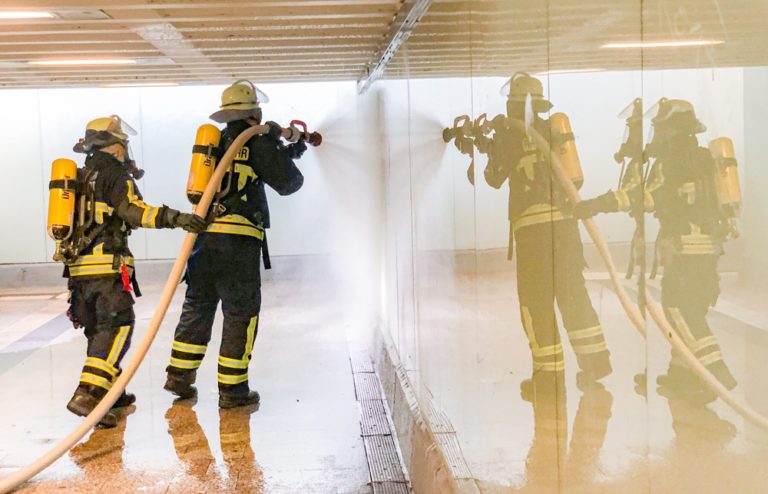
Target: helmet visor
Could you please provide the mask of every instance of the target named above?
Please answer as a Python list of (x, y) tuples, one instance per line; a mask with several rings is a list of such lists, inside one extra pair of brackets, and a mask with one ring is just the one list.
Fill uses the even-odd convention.
[(118, 126), (117, 130), (122, 133), (131, 136), (136, 136), (137, 132), (134, 128), (125, 121), (118, 115), (110, 115), (116, 121)]
[(642, 118), (643, 114), (643, 102), (642, 98), (636, 98), (626, 106), (616, 117), (623, 120), (627, 120), (631, 118)]

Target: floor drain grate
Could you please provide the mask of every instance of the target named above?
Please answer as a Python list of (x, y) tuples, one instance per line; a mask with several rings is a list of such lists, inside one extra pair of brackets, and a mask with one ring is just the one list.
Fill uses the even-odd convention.
[(369, 356), (365, 354), (358, 354), (350, 357), (351, 366), (353, 373), (355, 391), (361, 415), (360, 424), (368, 463), (372, 489), (374, 494), (408, 494), (412, 492), (402, 460), (397, 446), (383, 392), (380, 382)]

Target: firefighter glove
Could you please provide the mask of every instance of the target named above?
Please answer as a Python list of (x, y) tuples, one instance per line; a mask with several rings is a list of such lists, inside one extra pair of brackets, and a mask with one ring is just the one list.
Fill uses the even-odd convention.
[(307, 149), (307, 146), (303, 139), (301, 139), (294, 143), (287, 146), (288, 156), (293, 159), (297, 159), (301, 157)]
[(595, 198), (581, 201), (574, 206), (573, 211), (574, 217), (578, 219), (585, 219), (590, 218), (601, 212), (613, 212), (618, 211), (618, 202), (613, 191), (609, 191), (609, 192)]
[(198, 234), (204, 232), (207, 227), (207, 223), (205, 219), (195, 214), (184, 213), (178, 212), (178, 213), (173, 222), (173, 226), (182, 228), (188, 232)]

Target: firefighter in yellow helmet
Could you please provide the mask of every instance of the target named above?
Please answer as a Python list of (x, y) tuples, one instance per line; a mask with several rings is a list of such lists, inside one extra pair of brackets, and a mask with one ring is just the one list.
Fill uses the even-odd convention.
[[(249, 387), (248, 368), (257, 331), (261, 300), (260, 264), (262, 255), (268, 270), (269, 265), (265, 231), (271, 226), (265, 189), (267, 185), (281, 195), (289, 195), (300, 189), (304, 178), (292, 160), (301, 157), (307, 145), (302, 141), (286, 146), (279, 141), (283, 129), (273, 122), (267, 122), (271, 129), (270, 133), (253, 137), (237, 152), (230, 175), (224, 179), (223, 189), (212, 207), (216, 215), (206, 232), (198, 237), (189, 260), (186, 279), (188, 285), (182, 312), (175, 333), (165, 389), (182, 398), (190, 398), (196, 395), (195, 380), (211, 337), (213, 321), (220, 300), (224, 317), (222, 337), (218, 360), (219, 407), (232, 408), (257, 403), (260, 395)], [(238, 135), (251, 126), (261, 123), (262, 115), (260, 104), (269, 100), (250, 82), (241, 79), (222, 92), (220, 110), (210, 116), (214, 121), (225, 124), (217, 154), (217, 163)]]
[[(554, 106), (544, 97), (541, 81), (521, 71), (508, 81), (507, 115), (498, 115), (490, 123), (494, 131), (492, 137), (475, 136), (475, 146), (489, 157), (484, 176), (487, 183), (497, 189), (507, 183), (509, 188), (508, 217), (510, 224), (509, 255), (511, 259), (515, 244), (517, 281), (522, 323), (532, 352), (532, 380), (524, 382), (521, 388), (525, 396), (532, 391), (531, 385), (549, 387), (563, 385), (564, 355), (554, 307), (556, 302), (579, 366), (578, 382), (583, 388), (610, 374), (612, 370), (602, 328), (587, 291), (583, 274), (585, 263), (577, 221), (568, 214), (570, 207), (565, 192), (552, 173), (551, 166), (541, 149), (537, 148), (527, 129), (532, 129), (548, 140), (551, 147), (555, 148), (573, 137), (553, 131), (549, 120), (540, 116)], [(525, 130), (515, 123), (524, 123)]]
[[(579, 203), (573, 209), (578, 218), (588, 218), (598, 213), (624, 211), (634, 215), (653, 212), (660, 225), (657, 243), (658, 260), (664, 268), (662, 283), (662, 304), (666, 317), (686, 345), (706, 368), (728, 389), (733, 389), (737, 383), (723, 359), (720, 347), (706, 320), (709, 307), (714, 305), (719, 295), (719, 278), (717, 266), (725, 241), (735, 233), (731, 220), (736, 213), (718, 200), (716, 163), (710, 150), (699, 145), (697, 135), (707, 129), (696, 117), (693, 105), (685, 100), (663, 98), (645, 113), (652, 123), (653, 135), (642, 152), (642, 137), (634, 138), (635, 147), (641, 157), (632, 161), (644, 166), (646, 159), (654, 160), (646, 181), (642, 166), (630, 166), (619, 189)], [(656, 379), (662, 393), (670, 391), (696, 404), (706, 404), (718, 396), (686, 365), (682, 358), (673, 351), (667, 374)], [(635, 114), (626, 120), (629, 128), (642, 123)], [(634, 105), (642, 109), (640, 99)], [(655, 276), (655, 261), (651, 276)]]
[[(77, 388), (67, 406), (70, 411), (81, 416), (89, 414), (111, 387), (120, 372), (120, 363), (129, 347), (135, 319), (131, 291), (140, 296), (134, 271), (133, 258), (128, 245), (128, 236), (133, 228), (183, 228), (188, 231), (199, 232), (205, 229), (205, 221), (197, 216), (183, 213), (165, 206), (155, 207), (144, 202), (135, 182), (135, 176), (142, 173), (129, 156), (128, 147), (129, 134), (136, 134), (119, 116), (112, 116), (91, 120), (86, 127), (85, 135), (73, 148), (76, 152), (86, 154), (85, 166), (78, 170), (78, 196), (84, 198), (85, 211), (76, 212), (81, 218), (65, 252), (65, 277), (69, 278), (70, 306), (68, 314), (75, 328), (83, 327), (88, 341), (87, 355)], [(115, 403), (114, 408), (128, 406), (135, 401), (135, 395), (124, 393)], [(101, 426), (114, 427), (118, 417), (110, 411), (101, 421)]]

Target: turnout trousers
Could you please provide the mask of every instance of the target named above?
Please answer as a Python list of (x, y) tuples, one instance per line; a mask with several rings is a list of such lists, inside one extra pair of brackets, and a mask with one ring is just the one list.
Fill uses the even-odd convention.
[(134, 301), (132, 295), (124, 289), (120, 276), (115, 274), (95, 277), (70, 277), (68, 285), (70, 296), (70, 309), (68, 314), (76, 328), (82, 326), (88, 342), (86, 359), (79, 380), (79, 385), (96, 391), (100, 398), (111, 388), (121, 371), (120, 364), (130, 346), (135, 320), (133, 308)]
[(564, 371), (564, 355), (554, 308), (556, 301), (571, 344), (576, 355), (580, 369), (593, 378), (598, 379), (610, 373), (609, 354), (602, 328), (587, 291), (583, 274), (585, 263), (577, 222), (569, 217), (552, 221), (546, 221), (529, 224), (518, 222), (518, 229), (513, 222), (514, 241), (516, 245), (517, 281), (522, 323), (532, 352), (533, 374), (542, 373), (556, 374)]
[(198, 237), (189, 260), (186, 278), (187, 288), (181, 316), (175, 332), (170, 362), (166, 372), (183, 374), (196, 371), (201, 364), (211, 337), (215, 313), (220, 300), (223, 313), (223, 327), (221, 343), (219, 350), (217, 378), (220, 392), (238, 392), (248, 389), (248, 368), (257, 331), (261, 300), (260, 264), (261, 240), (251, 236), (217, 233), (204, 233)]
[[(687, 347), (708, 370), (728, 389), (734, 388), (737, 383), (724, 361), (720, 347), (706, 319), (709, 307), (714, 305), (719, 295), (719, 276), (717, 272), (718, 254), (687, 254), (675, 253), (665, 264), (662, 286), (662, 303), (665, 315)], [(669, 370), (670, 376), (689, 376), (694, 382), (698, 381), (679, 356), (673, 350)]]

